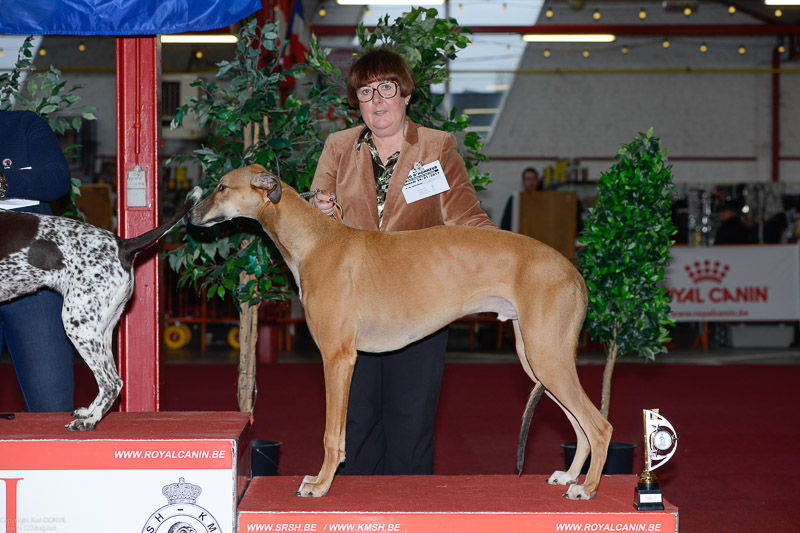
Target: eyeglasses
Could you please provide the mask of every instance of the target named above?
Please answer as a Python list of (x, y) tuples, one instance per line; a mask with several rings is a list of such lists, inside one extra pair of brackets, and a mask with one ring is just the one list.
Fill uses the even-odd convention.
[(379, 82), (378, 87), (374, 89), (371, 87), (367, 86), (359, 88), (356, 92), (356, 96), (360, 102), (369, 102), (373, 100), (375, 91), (383, 98), (387, 99), (395, 97), (397, 95), (398, 87), (398, 83), (391, 81), (385, 81), (383, 82)]

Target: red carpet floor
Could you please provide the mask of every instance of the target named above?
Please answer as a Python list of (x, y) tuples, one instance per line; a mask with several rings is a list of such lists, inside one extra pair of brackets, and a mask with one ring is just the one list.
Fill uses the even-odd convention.
[[(758, 365), (707, 366), (619, 364), (615, 372), (610, 420), (615, 427), (614, 440), (642, 444), (642, 408), (659, 408), (678, 430), (679, 448), (672, 460), (657, 472), (667, 498), (680, 508), (680, 528), (682, 532), (797, 531), (798, 518), (792, 510), (797, 502), (785, 480), (792, 478), (800, 467), (797, 444), (800, 440), (800, 404), (795, 386), (800, 380), (800, 366)], [(515, 449), (521, 415), (531, 384), (517, 364), (454, 364), (447, 365), (438, 415), (436, 473), (446, 475), (515, 473)], [(259, 366), (254, 438), (282, 441), (279, 475), (317, 474), (322, 459), (322, 437), (324, 421), (324, 386), (320, 363), (283, 363)], [(164, 365), (161, 410), (236, 410), (236, 369), (233, 364), (207, 365)], [(537, 409), (528, 445), (525, 474), (548, 474), (563, 467), (563, 453), (558, 444), (575, 439), (569, 423), (552, 401), (544, 398)], [(0, 365), (0, 411), (20, 411), (22, 406), (10, 365)], [(586, 391), (598, 404), (602, 367), (582, 366), (578, 369)], [(78, 404), (88, 404), (96, 390), (87, 369), (81, 366), (78, 373)], [(639, 448), (633, 462), (637, 473), (644, 466)]]

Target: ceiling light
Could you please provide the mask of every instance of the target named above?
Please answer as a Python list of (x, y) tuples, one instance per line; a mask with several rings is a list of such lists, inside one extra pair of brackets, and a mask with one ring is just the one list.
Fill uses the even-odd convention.
[(667, 48), (669, 48), (670, 44), (669, 40), (665, 38), (662, 42), (662, 47), (666, 49)]
[(545, 48), (543, 55), (545, 58), (549, 58), (551, 55), (551, 51), (549, 48)]
[(778, 8), (774, 11), (774, 15), (777, 17), (781, 17), (783, 14), (782, 10)]
[(703, 53), (707, 52), (708, 48), (707, 44), (705, 43), (701, 43), (700, 47), (700, 51)]
[(738, 53), (741, 55), (744, 55), (746, 52), (746, 48), (742, 45), (740, 45), (738, 49)]
[(647, 17), (647, 13), (645, 9), (643, 7), (639, 12), (638, 16), (640, 20), (645, 20)]
[(415, 0), (411, 2), (405, 1), (405, 2), (398, 0), (336, 0), (338, 5), (368, 5), (372, 6), (385, 5), (397, 5), (408, 6), (409, 4), (418, 5), (443, 5), (445, 0)]
[(548, 7), (545, 12), (545, 16), (549, 19), (553, 17), (554, 15), (554, 10), (550, 7)]
[(800, 0), (765, 0), (765, 5), (770, 6), (800, 6)]
[(778, 46), (777, 51), (782, 54), (783, 53), (787, 50), (786, 49), (784, 45), (782, 44)]
[(78, 47), (79, 52), (85, 52), (86, 50), (86, 46), (84, 42), (79, 42)]
[(601, 16), (599, 9), (595, 9), (592, 16), (595, 21), (596, 21), (600, 20)]
[(728, 10), (729, 14), (733, 15), (736, 12), (736, 8), (733, 4), (729, 5)]
[(623, 47), (622, 45), (621, 51), (623, 54), (627, 54), (629, 51), (629, 50), (628, 46), (624, 45)]
[(590, 51), (587, 49), (583, 49), (582, 54), (582, 55), (584, 58), (588, 58), (590, 55)]
[(683, 13), (686, 17), (689, 17), (692, 13), (692, 9), (688, 6), (684, 8)]
[(616, 36), (612, 34), (524, 34), (522, 38), (527, 42), (613, 42), (616, 38)]
[(47, 52), (45, 48), (40, 48), (38, 54), (41, 56), (45, 56)]
[(321, 17), (325, 17), (327, 13), (326, 9), (323, 7), (321, 7), (318, 12), (319, 16)]
[(178, 44), (208, 44), (231, 43), (237, 43), (238, 39), (235, 35), (227, 34), (210, 34), (206, 35), (202, 34), (175, 34), (171, 35), (161, 35), (161, 43)]
[(487, 114), (495, 114), (500, 110), (497, 108), (466, 108), (463, 112), (468, 115)]

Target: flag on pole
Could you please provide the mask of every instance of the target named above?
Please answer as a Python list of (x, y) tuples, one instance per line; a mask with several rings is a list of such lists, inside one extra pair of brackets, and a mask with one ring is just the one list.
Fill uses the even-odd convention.
[(288, 24), (287, 33), (289, 41), (289, 45), (284, 60), (284, 67), (287, 68), (293, 64), (301, 63), (305, 63), (305, 54), (310, 51), (310, 29), (305, 19), (301, 0), (294, 0), (292, 10), (288, 20)]
[[(304, 63), (306, 53), (310, 51), (310, 29), (305, 19), (301, 0), (280, 0), (278, 12), (278, 20), (282, 25), (280, 29), (284, 28), (283, 23), (285, 23), (285, 32), (280, 33), (285, 43), (283, 62), (283, 68), (287, 69), (295, 64)], [(292, 77), (288, 77), (281, 85), (285, 88), (294, 86), (296, 80)], [(292, 9), (288, 13), (288, 1), (292, 1)]]

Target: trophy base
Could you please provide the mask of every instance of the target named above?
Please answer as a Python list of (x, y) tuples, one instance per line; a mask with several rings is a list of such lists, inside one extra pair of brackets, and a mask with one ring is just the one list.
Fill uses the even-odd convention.
[(658, 482), (642, 482), (640, 481), (635, 489), (635, 495), (634, 506), (639, 511), (664, 510), (663, 498), (663, 494)]

